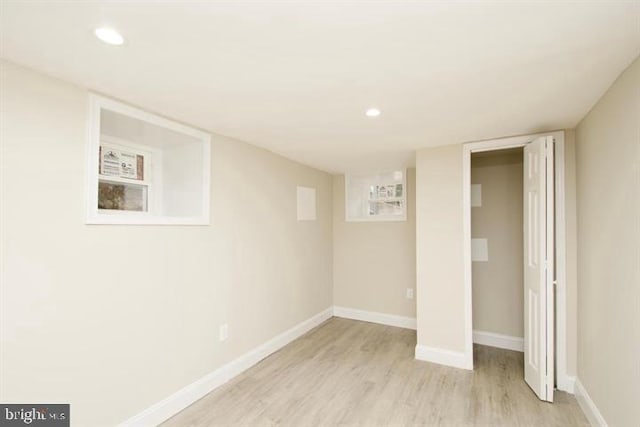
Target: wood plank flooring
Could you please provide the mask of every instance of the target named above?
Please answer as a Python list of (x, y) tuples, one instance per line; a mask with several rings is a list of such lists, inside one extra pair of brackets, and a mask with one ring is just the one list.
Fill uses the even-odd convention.
[(339, 318), (332, 318), (163, 423), (163, 427), (208, 426), (445, 426), (589, 426), (573, 395), (560, 392), (555, 393), (555, 404), (540, 402), (523, 381), (523, 353), (482, 346), (474, 346), (475, 371), (466, 371), (414, 360), (415, 331)]

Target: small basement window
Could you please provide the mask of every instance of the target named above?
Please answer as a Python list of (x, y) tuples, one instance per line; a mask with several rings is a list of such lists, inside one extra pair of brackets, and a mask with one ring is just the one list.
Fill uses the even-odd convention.
[(88, 177), (87, 224), (209, 224), (210, 136), (206, 133), (97, 95), (91, 95), (90, 106), (89, 172)]
[(397, 170), (392, 172), (364, 175), (345, 175), (345, 216), (346, 221), (406, 221), (406, 170)]

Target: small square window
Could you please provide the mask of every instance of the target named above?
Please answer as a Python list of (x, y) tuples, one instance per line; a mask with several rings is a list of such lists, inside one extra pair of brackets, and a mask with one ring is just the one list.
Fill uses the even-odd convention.
[(347, 175), (345, 179), (346, 209), (345, 215), (346, 221), (406, 221), (406, 170), (397, 170), (392, 172), (364, 175)]
[(210, 136), (205, 133), (154, 115), (102, 97), (91, 94), (89, 164), (87, 211), (87, 224), (209, 224), (209, 192)]

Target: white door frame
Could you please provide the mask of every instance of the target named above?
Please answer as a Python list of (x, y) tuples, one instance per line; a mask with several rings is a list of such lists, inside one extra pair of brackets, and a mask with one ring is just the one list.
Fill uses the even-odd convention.
[(567, 338), (566, 311), (567, 307), (566, 294), (566, 237), (565, 214), (565, 144), (565, 131), (556, 131), (536, 134), (496, 139), (463, 144), (463, 240), (465, 319), (465, 365), (473, 368), (472, 292), (471, 229), (471, 210), (470, 197), (471, 175), (471, 154), (474, 153), (522, 147), (535, 138), (549, 135), (554, 137), (555, 143), (555, 178), (556, 212), (555, 216), (556, 236), (556, 335), (556, 359), (557, 389), (573, 393), (572, 383), (567, 373)]

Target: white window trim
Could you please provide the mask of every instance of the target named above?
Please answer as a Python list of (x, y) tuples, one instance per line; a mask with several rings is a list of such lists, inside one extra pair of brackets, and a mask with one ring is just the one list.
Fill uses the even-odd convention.
[(398, 170), (402, 170), (403, 174), (402, 184), (403, 186), (403, 197), (402, 197), (404, 204), (403, 215), (388, 215), (374, 216), (358, 217), (354, 218), (350, 217), (348, 209), (350, 180), (352, 179), (352, 176), (358, 176), (377, 175), (395, 172), (393, 171), (386, 171), (368, 174), (345, 174), (345, 222), (401, 222), (407, 220), (407, 183), (407, 173), (406, 169), (396, 169)]
[[(107, 98), (91, 93), (89, 96), (88, 133), (86, 155), (87, 159), (86, 182), (86, 224), (117, 224), (140, 225), (210, 225), (210, 167), (211, 137), (208, 133), (201, 131)], [(197, 138), (203, 143), (202, 167), (203, 172), (202, 193), (202, 211), (200, 215), (180, 217), (164, 216), (155, 216), (150, 212), (104, 212), (98, 209), (99, 154), (100, 142), (106, 136), (100, 134), (100, 114), (102, 109), (106, 109)], [(111, 137), (106, 138), (111, 142), (118, 145), (138, 147), (147, 152), (152, 152), (153, 156), (160, 156), (159, 152), (148, 147), (126, 141)], [(156, 190), (161, 182), (157, 172), (153, 171), (154, 186)], [(159, 199), (155, 196), (156, 207)]]
[(126, 184), (143, 186), (147, 188), (147, 210), (143, 212), (114, 210), (98, 210), (101, 215), (119, 216), (119, 215), (151, 217), (159, 208), (162, 204), (161, 193), (158, 189), (162, 188), (162, 151), (158, 149), (107, 135), (100, 135), (100, 147), (111, 147), (120, 150), (131, 150), (144, 155), (144, 179), (140, 181), (123, 178), (105, 176), (98, 174), (98, 181), (108, 181)]

